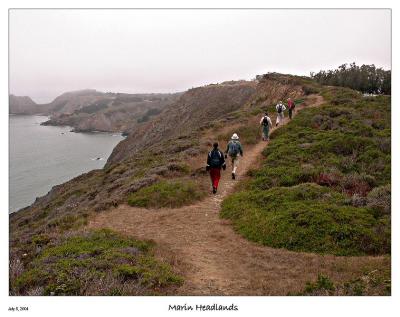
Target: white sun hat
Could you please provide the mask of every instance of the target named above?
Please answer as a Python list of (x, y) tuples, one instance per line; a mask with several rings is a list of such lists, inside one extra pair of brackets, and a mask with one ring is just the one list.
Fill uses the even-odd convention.
[(239, 136), (235, 133), (234, 133), (231, 138), (231, 139), (236, 140), (240, 139), (239, 138)]

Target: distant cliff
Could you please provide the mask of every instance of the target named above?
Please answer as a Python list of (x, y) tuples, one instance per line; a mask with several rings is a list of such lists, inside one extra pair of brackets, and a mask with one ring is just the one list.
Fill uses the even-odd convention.
[(11, 94), (10, 96), (9, 94), (9, 110), (10, 114), (35, 114), (40, 113), (41, 107), (33, 101), (30, 97), (26, 96), (16, 96)]
[(10, 114), (43, 114), (51, 117), (42, 125), (71, 126), (75, 132), (90, 132), (94, 131), (113, 132), (127, 132), (137, 125), (148, 121), (154, 116), (158, 114), (168, 105), (176, 101), (181, 94), (180, 93), (166, 94), (142, 94), (106, 93), (97, 91), (92, 88), (64, 93), (57, 97), (51, 102), (47, 104), (36, 104), (30, 97), (21, 97), (10, 95)]
[(72, 126), (74, 131), (79, 132), (101, 131), (106, 132), (126, 132), (130, 130), (138, 124), (149, 121), (151, 117), (160, 113), (164, 107), (177, 100), (180, 94), (134, 94), (112, 93), (100, 93), (96, 91), (87, 90), (73, 93), (66, 93), (57, 98), (52, 102), (50, 119), (42, 125), (51, 125)]

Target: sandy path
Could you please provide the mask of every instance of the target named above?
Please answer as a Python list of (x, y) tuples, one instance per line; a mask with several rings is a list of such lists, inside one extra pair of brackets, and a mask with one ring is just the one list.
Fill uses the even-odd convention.
[[(153, 239), (157, 244), (157, 256), (171, 263), (185, 277), (185, 283), (178, 291), (178, 295), (281, 295), (302, 290), (307, 281), (314, 280), (319, 273), (327, 274), (336, 282), (347, 280), (359, 274), (365, 266), (379, 266), (384, 262), (384, 257), (346, 257), (324, 256), (308, 253), (301, 253), (261, 246), (247, 240), (233, 231), (229, 221), (219, 218), (220, 205), (225, 196), (232, 192), (237, 181), (231, 180), (229, 166), (221, 178), (219, 192), (193, 205), (175, 209), (152, 209), (134, 208), (127, 205), (122, 205), (115, 209), (99, 214), (88, 223), (90, 228), (106, 227), (142, 239)], [(238, 170), (238, 180), (243, 177), (250, 167), (255, 166), (261, 159), (261, 152), (266, 147), (266, 142), (261, 142), (246, 151)], [(324, 101), (319, 96), (311, 106), (318, 106)]]

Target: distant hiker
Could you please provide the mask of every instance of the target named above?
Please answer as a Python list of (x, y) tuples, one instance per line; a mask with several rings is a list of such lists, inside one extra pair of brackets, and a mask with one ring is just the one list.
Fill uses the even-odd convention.
[(277, 115), (276, 122), (276, 127), (281, 121), (283, 125), (284, 116), (284, 112), (286, 109), (286, 108), (282, 102), (283, 101), (279, 101), (279, 102), (276, 106)]
[(215, 194), (216, 194), (218, 187), (219, 182), (221, 175), (221, 168), (226, 169), (226, 165), (224, 155), (218, 148), (219, 145), (216, 141), (213, 145), (213, 149), (208, 153), (206, 170), (210, 172), (210, 176), (212, 184), (213, 192)]
[(271, 127), (272, 129), (272, 122), (266, 111), (263, 117), (262, 117), (260, 121), (260, 125), (262, 125), (263, 129), (263, 140), (265, 141), (269, 141), (269, 131)]
[(295, 104), (293, 100), (290, 98), (287, 99), (288, 109), (289, 118), (291, 121), (292, 117), (292, 112), (293, 112), (295, 108)]
[(242, 155), (243, 157), (243, 151), (241, 143), (239, 142), (239, 138), (237, 134), (235, 132), (232, 136), (230, 141), (228, 142), (227, 147), (225, 154), (225, 158), (227, 158), (227, 154), (229, 155), (231, 159), (232, 171), (232, 179), (235, 179), (236, 175), (236, 171), (239, 163), (239, 153), (241, 157)]

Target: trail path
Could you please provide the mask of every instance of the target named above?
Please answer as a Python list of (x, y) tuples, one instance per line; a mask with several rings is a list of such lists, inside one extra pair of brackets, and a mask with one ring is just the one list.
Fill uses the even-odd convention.
[[(115, 209), (99, 214), (89, 222), (89, 228), (109, 228), (142, 239), (153, 239), (157, 244), (157, 256), (170, 263), (184, 276), (185, 282), (178, 290), (178, 295), (285, 295), (289, 292), (295, 292), (303, 289), (307, 281), (315, 280), (319, 272), (327, 274), (336, 282), (347, 280), (357, 275), (364, 266), (370, 264), (379, 264), (384, 257), (345, 257), (325, 256), (308, 253), (302, 253), (262, 246), (247, 240), (234, 231), (230, 222), (219, 217), (220, 204), (225, 197), (232, 192), (235, 185), (246, 173), (249, 169), (261, 160), (261, 152), (267, 146), (267, 142), (261, 142), (246, 150), (245, 155), (241, 160), (238, 170), (238, 180), (231, 180), (229, 166), (222, 174), (218, 193), (207, 198), (193, 205), (174, 209), (144, 209), (122, 205)], [(322, 97), (317, 96), (314, 103), (307, 107), (318, 106), (323, 103)], [(285, 123), (289, 121), (285, 116)]]

